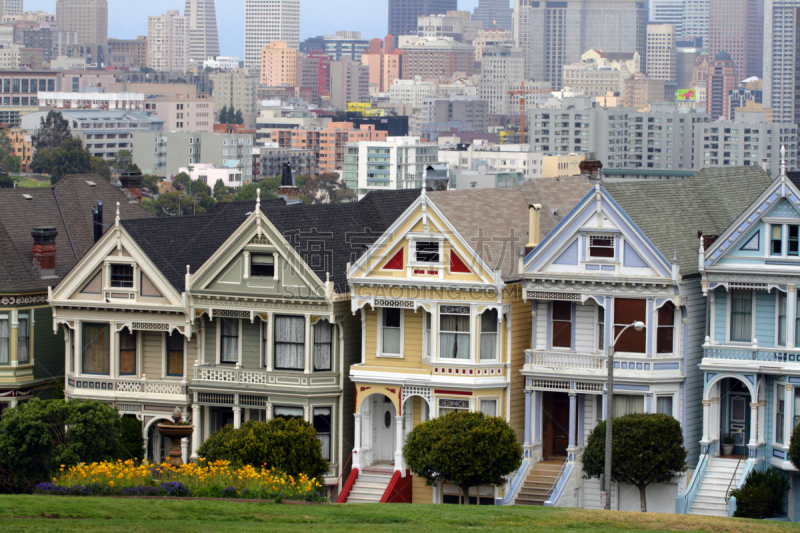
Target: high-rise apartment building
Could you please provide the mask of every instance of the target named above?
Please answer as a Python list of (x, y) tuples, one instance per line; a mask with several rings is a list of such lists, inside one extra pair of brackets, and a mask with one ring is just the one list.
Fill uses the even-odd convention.
[(549, 82), (556, 88), (560, 88), (562, 77), (562, 65), (579, 61), (582, 53), (590, 49), (612, 52), (639, 53), (646, 65), (646, 45), (647, 3), (634, 0), (593, 0), (550, 2), (542, 2), (527, 0), (518, 0), (520, 7), (515, 24), (515, 36), (519, 35), (518, 46), (526, 53), (524, 36), (527, 41), (527, 52), (528, 56), (526, 77)]
[(646, 54), (647, 58), (646, 73), (650, 78), (668, 81), (676, 81), (677, 77), (677, 67), (676, 34), (675, 26), (668, 24), (649, 24), (647, 27), (647, 41)]
[(330, 105), (336, 108), (346, 110), (348, 103), (362, 102), (369, 99), (369, 68), (348, 58), (344, 58), (340, 61), (335, 61), (330, 63)]
[(509, 0), (479, 0), (478, 5), (474, 10), (472, 19), (480, 21), (485, 29), (493, 27), (498, 27), (504, 30), (512, 31), (513, 23), (513, 11), (509, 4)]
[(4, 16), (9, 15), (22, 15), (24, 9), (23, 4), (23, 0), (0, 0), (0, 15)]
[(479, 99), (489, 101), (489, 113), (497, 115), (508, 115), (517, 110), (512, 109), (512, 95), (507, 94), (510, 90), (519, 88), (524, 79), (524, 65), (523, 54), (519, 49), (506, 46), (496, 46), (485, 49), (482, 56), (481, 75), (477, 91)]
[(211, 57), (218, 57), (220, 53), (215, 6), (214, 0), (186, 0), (184, 15), (188, 21), (189, 29), (189, 59), (199, 64)]
[(158, 71), (170, 71), (174, 70), (184, 72), (189, 68), (189, 27), (187, 18), (180, 15), (179, 11), (175, 10), (162, 15), (148, 17), (148, 35), (147, 39), (148, 47), (148, 67)]
[(650, 21), (657, 24), (670, 24), (675, 26), (676, 38), (679, 42), (682, 38), (683, 22), (683, 16), (684, 0), (652, 0), (651, 6)]
[(107, 45), (108, 33), (108, 0), (57, 0), (56, 9), (56, 18), (59, 29), (66, 31), (78, 33), (79, 43), (84, 44)]
[(245, 50), (244, 65), (249, 68), (258, 69), (261, 62), (261, 49), (274, 41), (285, 42), (289, 48), (298, 49), (300, 42), (300, 0), (245, 0), (245, 25), (244, 38)]
[(287, 42), (275, 41), (263, 47), (261, 51), (260, 70), (260, 83), (269, 86), (288, 86), (292, 87), (297, 86), (297, 50), (289, 47)]
[(135, 39), (116, 39), (112, 38), (108, 40), (109, 52), (109, 64), (113, 66), (128, 66), (147, 67), (147, 40), (146, 36), (139, 36)]
[(738, 79), (737, 81), (736, 67), (730, 54), (725, 51), (719, 51), (709, 63), (706, 91), (706, 112), (710, 115), (712, 120), (716, 120), (722, 118), (726, 120), (731, 118), (730, 109), (730, 100), (729, 95), (731, 91), (737, 88)]
[(377, 93), (388, 92), (395, 80), (401, 78), (402, 68), (402, 52), (398, 49), (393, 48), (394, 37), (390, 36), (386, 36), (384, 40), (376, 39), (371, 40), (369, 50), (361, 55), (361, 63), (369, 68), (369, 85), (371, 93)]
[(458, 73), (466, 77), (472, 76), (474, 51), (473, 47), (453, 40), (420, 38), (416, 43), (402, 46), (403, 59), (402, 78), (408, 80), (413, 79), (417, 76), (424, 78), (448, 78)]
[(446, 14), (447, 11), (453, 11), (457, 10), (457, 0), (389, 0), (388, 7), (388, 34), (398, 37), (405, 35), (416, 35), (418, 18), (420, 16), (436, 14)]
[(736, 68), (737, 75), (740, 80), (753, 76), (762, 77), (763, 47), (763, 13), (759, 15), (759, 0), (709, 0), (709, 34), (708, 49), (711, 57), (722, 51), (729, 53)]
[(800, 58), (800, 41), (797, 34), (797, 26), (800, 21), (800, 0), (765, 0), (764, 13), (763, 73), (764, 77), (763, 98), (764, 106), (773, 108), (773, 118), (775, 122), (796, 123), (800, 120), (800, 103), (794, 99), (800, 77), (798, 58)]
[(709, 0), (683, 0), (683, 23), (681, 39), (684, 41), (694, 41), (701, 40), (703, 46), (707, 46), (709, 27)]

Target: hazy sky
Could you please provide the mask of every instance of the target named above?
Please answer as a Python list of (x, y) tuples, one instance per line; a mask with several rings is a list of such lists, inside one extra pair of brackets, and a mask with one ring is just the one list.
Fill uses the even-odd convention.
[[(342, 30), (361, 31), (364, 38), (383, 37), (387, 31), (387, 0), (301, 0), (301, 40), (309, 37)], [(109, 0), (109, 37), (122, 38), (133, 38), (147, 33), (147, 16), (163, 14), (168, 10), (178, 10), (183, 14), (186, 0)], [(243, 24), (244, 0), (215, 0), (222, 55), (236, 55), (243, 59)], [(24, 0), (25, 10), (43, 10), (55, 14), (56, 0)], [(479, 0), (459, 0), (459, 9), (472, 11)]]

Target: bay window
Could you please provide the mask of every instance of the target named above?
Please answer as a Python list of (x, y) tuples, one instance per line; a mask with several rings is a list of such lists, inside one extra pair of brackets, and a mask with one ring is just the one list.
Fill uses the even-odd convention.
[(732, 290), (730, 298), (731, 305), (730, 324), (730, 340), (737, 342), (750, 342), (752, 338), (752, 292), (748, 290)]
[(119, 334), (119, 375), (136, 375), (136, 334), (124, 328)]
[(597, 307), (597, 334), (598, 342), (597, 349), (602, 352), (605, 347), (605, 308), (599, 305)]
[(480, 411), (487, 416), (496, 417), (497, 415), (497, 402), (496, 398), (491, 400), (480, 400)]
[(424, 324), (423, 351), (423, 355), (426, 359), (430, 359), (432, 355), (432, 313), (425, 312)]
[(298, 419), (304, 419), (304, 411), (303, 407), (297, 406), (273, 406), (273, 418), (281, 418), (285, 420)]
[(657, 313), (658, 321), (656, 340), (656, 354), (671, 354), (674, 350), (675, 311), (675, 306), (670, 301), (659, 308)]
[(469, 351), (470, 339), (470, 308), (466, 306), (442, 306), (440, 310), (440, 358), (447, 359), (469, 359), (470, 355)]
[(8, 315), (0, 315), (0, 364), (9, 364), (9, 320)]
[(498, 339), (498, 312), (494, 309), (485, 311), (481, 316), (480, 343), (480, 360), (496, 360), (498, 357), (497, 351)]
[(227, 364), (234, 364), (238, 362), (238, 356), (239, 324), (239, 320), (234, 318), (220, 318), (220, 325), (221, 329), (220, 336), (220, 363)]
[(402, 354), (401, 350), (402, 330), (402, 310), (395, 308), (383, 308), (381, 311), (382, 316), (381, 331), (381, 353), (384, 355), (398, 356)]
[(559, 348), (572, 348), (572, 302), (568, 301), (552, 301), (552, 346)]
[(182, 334), (173, 331), (173, 332), (167, 335), (166, 358), (167, 356), (167, 376), (177, 376), (182, 377), (184, 374), (184, 338)]
[(786, 312), (787, 296), (785, 292), (777, 291), (777, 344), (781, 346), (786, 346), (787, 339), (786, 320)]
[(323, 459), (331, 460), (331, 430), (332, 426), (331, 411), (331, 407), (315, 407), (313, 410), (313, 425), (317, 433), (317, 437), (321, 443), (321, 455)]
[[(646, 300), (642, 299), (628, 299), (616, 298), (614, 301), (614, 331), (615, 339), (625, 327), (637, 321), (640, 321), (646, 324)], [(625, 330), (616, 342), (615, 349), (617, 352), (640, 353), (646, 353), (646, 330), (637, 331), (632, 327)]]
[(444, 415), (451, 412), (462, 411), (469, 411), (469, 400), (445, 399), (443, 398), (438, 400), (438, 416)]
[(25, 364), (29, 363), (30, 356), (29, 351), (30, 321), (28, 314), (18, 314), (18, 362), (21, 364)]
[(305, 318), (300, 316), (276, 316), (274, 328), (274, 342), (275, 368), (279, 370), (304, 370), (305, 354)]
[(631, 414), (640, 413), (644, 413), (644, 397), (636, 395), (615, 395), (613, 404), (614, 406), (614, 418)]
[(775, 414), (775, 443), (784, 443), (784, 427), (785, 405), (785, 394), (786, 390), (785, 385), (779, 383), (775, 386), (777, 387)]
[(658, 396), (656, 402), (657, 414), (665, 414), (669, 416), (673, 416), (673, 396)]
[(320, 320), (314, 326), (314, 370), (324, 371), (325, 370), (331, 370), (333, 347), (333, 336), (334, 326), (330, 324), (327, 320)]
[(109, 366), (110, 328), (108, 324), (99, 324), (88, 323), (83, 324), (82, 341), (82, 374), (90, 374), (109, 375)]

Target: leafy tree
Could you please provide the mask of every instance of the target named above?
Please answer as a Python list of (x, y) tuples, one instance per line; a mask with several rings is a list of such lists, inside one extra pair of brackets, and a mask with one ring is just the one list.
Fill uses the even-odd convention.
[(228, 122), (228, 110), (227, 105), (223, 105), (223, 106), (219, 113), (219, 123), (222, 124), (227, 124)]
[(4, 130), (3, 132), (0, 132), (0, 159), (2, 159), (9, 155), (13, 155), (13, 149), (10, 137), (9, 137)]
[[(153, 194), (158, 194), (159, 189), (158, 188), (158, 177), (153, 175), (144, 175), (143, 178), (142, 185), (143, 189), (149, 189)], [(138, 172), (138, 166), (137, 169)]]
[(173, 178), (173, 188), (181, 190), (188, 192), (191, 191), (192, 185), (192, 181), (190, 175), (182, 171)]
[[(612, 452), (612, 481), (637, 486), (640, 494), (641, 511), (646, 512), (646, 489), (649, 484), (667, 482), (686, 470), (686, 451), (683, 444), (683, 437), (679, 421), (665, 414), (632, 414), (613, 419)], [(598, 423), (590, 435), (582, 458), (585, 480), (604, 474), (605, 464), (606, 421)]]
[(280, 178), (271, 178), (269, 179), (264, 179), (257, 182), (247, 184), (238, 189), (233, 197), (233, 201), (254, 200), (258, 197), (256, 191), (260, 189), (262, 194), (260, 196), (262, 200), (267, 199), (277, 198), (277, 191), (280, 185)]
[(305, 178), (303, 187), (301, 193), (309, 203), (339, 203), (356, 199), (356, 193), (345, 185), (344, 181), (340, 179), (339, 175), (335, 173), (322, 173), (317, 176)]
[(311, 478), (319, 479), (328, 471), (329, 462), (321, 456), (321, 444), (312, 425), (302, 419), (294, 418), (287, 420), (279, 417), (267, 422), (246, 421), (238, 430), (227, 425), (211, 435), (200, 447), (198, 451), (199, 456), (209, 461), (227, 460), (236, 465), (249, 465), (260, 466), (266, 464), (268, 468), (274, 467), (296, 477), (300, 474), (305, 474)]
[(116, 459), (119, 453), (120, 417), (118, 412), (106, 404), (90, 400), (84, 401), (44, 400), (34, 398), (29, 401), (5, 412), (0, 420), (0, 481), (6, 489), (14, 491), (29, 490), (37, 483), (51, 478), (61, 465), (70, 466), (83, 462), (87, 463)]
[(133, 416), (122, 416), (120, 422), (120, 440), (119, 459), (125, 460), (132, 459), (137, 459), (141, 460), (144, 456), (143, 435), (143, 429), (142, 422)]
[(20, 172), (21, 168), (21, 157), (8, 154), (3, 157), (0, 161), (0, 165), (5, 171), (16, 174)]
[(7, 173), (0, 173), (0, 188), (15, 188), (16, 181), (10, 177)]
[(796, 469), (800, 470), (800, 423), (799, 425), (795, 425), (791, 435), (791, 438), (788, 453), (788, 458)]
[(233, 122), (236, 124), (240, 125), (244, 124), (243, 114), (242, 113), (241, 109), (237, 110), (236, 110)]
[(751, 471), (742, 487), (731, 492), (731, 496), (736, 498), (736, 510), (733, 516), (738, 517), (761, 519), (784, 515), (786, 495), (792, 486), (788, 478), (778, 470), (769, 467), (763, 472), (755, 470)]
[(132, 164), (132, 152), (129, 150), (123, 150), (118, 151), (111, 165), (117, 172), (121, 172), (128, 171), (128, 167)]
[(71, 137), (69, 123), (60, 112), (52, 110), (46, 116), (41, 118), (39, 127), (32, 136), (32, 143), (34, 148), (37, 152), (43, 149), (56, 148), (62, 145), (62, 143)]
[(141, 171), (137, 164), (133, 163), (131, 163), (126, 167), (125, 171), (131, 173), (141, 173)]
[(71, 137), (54, 150), (52, 154), (52, 165), (49, 172), (52, 184), (56, 183), (64, 176), (70, 174), (86, 174), (92, 171), (91, 157), (88, 151), (84, 148), (80, 139)]
[(469, 503), (469, 488), (487, 485), (504, 485), (510, 474), (519, 468), (522, 462), (522, 448), (516, 437), (516, 433), (505, 420), (497, 417), (489, 417), (479, 412), (452, 412), (417, 425), (408, 435), (402, 452), (411, 472), (427, 479), (426, 484), (430, 486), (440, 482), (453, 484), (460, 487), (465, 497), (465, 503)]
[(53, 164), (53, 158), (56, 148), (50, 148), (48, 149), (37, 150), (34, 155), (31, 162), (31, 170), (36, 173), (41, 174), (50, 174)]
[(90, 163), (90, 168), (91, 173), (99, 175), (105, 179), (106, 181), (110, 181), (111, 177), (111, 170), (107, 162), (101, 158), (93, 156), (91, 156)]

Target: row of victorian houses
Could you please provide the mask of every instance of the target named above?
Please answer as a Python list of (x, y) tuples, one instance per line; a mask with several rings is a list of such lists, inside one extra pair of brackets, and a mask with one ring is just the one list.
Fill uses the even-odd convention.
[[(800, 477), (785, 456), (800, 407), (793, 385), (800, 382), (800, 319), (796, 289), (800, 274), (800, 190), (783, 173), (773, 180), (757, 167), (705, 170), (683, 180), (606, 183), (587, 177), (533, 180), (516, 189), (448, 191), (402, 190), (371, 193), (357, 203), (306, 205), (296, 202), (297, 189), (285, 181), (279, 200), (221, 203), (204, 215), (155, 218), (139, 207), (135, 177), (118, 189), (92, 176), (70, 176), (48, 190), (0, 190), (0, 293), (0, 410), (34, 395), (46, 395), (54, 379), (63, 377), (67, 399), (96, 399), (142, 421), (147, 459), (159, 460), (169, 448), (154, 427), (178, 406), (194, 425), (194, 435), (183, 444), (185, 459), (196, 459), (198, 446), (220, 426), (295, 416), (314, 425), (331, 466), (323, 483), (343, 502), (395, 501), (457, 503), (459, 490), (448, 485), (429, 487), (405, 468), (402, 451), (405, 434), (421, 422), (454, 410), (479, 411), (508, 420), (523, 445), (525, 462), (504, 487), (474, 487), (471, 500), (487, 504), (532, 504), (602, 508), (600, 480), (582, 478), (581, 455), (589, 433), (606, 417), (640, 412), (669, 414), (681, 422), (690, 468), (687, 475), (647, 488), (649, 511), (728, 515), (736, 505), (726, 492), (753, 469), (778, 468), (793, 481), (788, 516), (800, 519)], [(608, 495), (614, 509), (639, 510), (639, 490), (621, 484)], [(608, 355), (614, 348), (614, 403), (609, 414), (606, 386)], [(99, 232), (90, 212), (99, 199), (106, 207)], [(732, 457), (722, 455), (721, 439), (730, 433), (736, 441)], [(635, 321), (645, 322), (643, 331), (621, 329)]]

